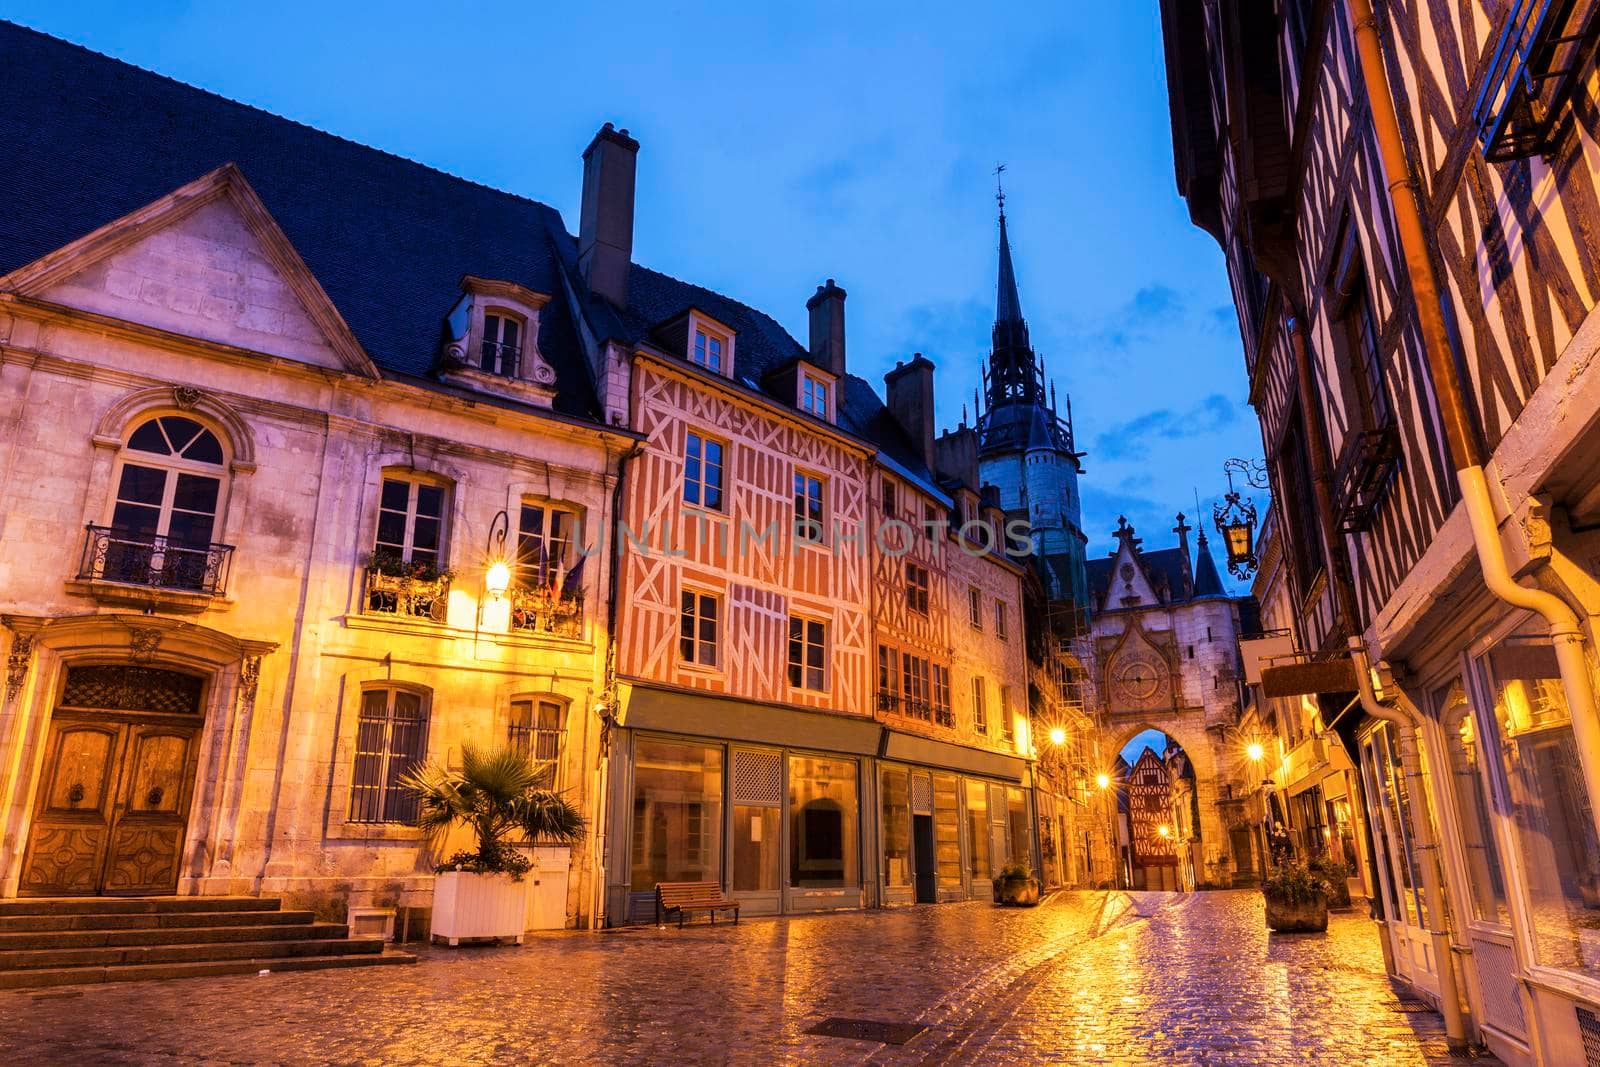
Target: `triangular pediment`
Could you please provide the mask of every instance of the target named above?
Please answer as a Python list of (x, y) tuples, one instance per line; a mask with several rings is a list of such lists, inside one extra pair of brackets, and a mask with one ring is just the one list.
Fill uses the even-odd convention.
[(1101, 606), (1104, 611), (1128, 608), (1154, 606), (1158, 604), (1159, 600), (1135, 551), (1127, 539), (1123, 539), (1113, 562), (1103, 602)]
[(321, 287), (237, 168), (229, 164), (0, 279), (0, 289), (53, 304), (188, 337), (371, 377), (379, 373)]

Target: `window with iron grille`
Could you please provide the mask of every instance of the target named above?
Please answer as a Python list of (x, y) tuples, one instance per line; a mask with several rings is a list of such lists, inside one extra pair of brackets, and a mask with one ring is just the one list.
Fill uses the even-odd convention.
[(949, 673), (948, 668), (940, 664), (932, 664), (933, 690), (933, 710), (936, 721), (945, 726), (953, 725), (953, 716), (951, 711)]
[(538, 761), (553, 761), (559, 758), (563, 733), (563, 706), (560, 702), (530, 698), (519, 698), (512, 700), (508, 739), (511, 747), (525, 756)]
[(975, 676), (972, 680), (972, 698), (974, 730), (981, 734), (988, 734), (988, 720), (986, 702), (986, 688), (984, 679), (980, 676)]
[(930, 661), (917, 656), (901, 654), (901, 677), (905, 714), (928, 720), (932, 715)]
[(680, 638), (680, 658), (683, 662), (715, 667), (719, 661), (719, 598), (713, 595), (685, 589), (681, 595)]
[(425, 759), (428, 721), (427, 697), (422, 692), (391, 687), (376, 687), (362, 691), (357, 730), (349, 815), (350, 822), (415, 824), (418, 813), (418, 797), (399, 782)]
[(928, 615), (930, 610), (930, 579), (928, 570), (920, 565), (908, 562), (905, 565), (908, 605), (911, 610), (923, 615)]
[(522, 320), (502, 312), (485, 313), (483, 336), (480, 348), (480, 367), (485, 372), (507, 377), (517, 377), (523, 328)]
[(826, 691), (825, 651), (826, 647), (826, 628), (823, 622), (791, 615), (789, 622), (788, 673), (790, 686), (820, 692)]
[(824, 480), (817, 476), (797, 471), (793, 476), (795, 533), (797, 541), (809, 543), (821, 543), (824, 539)]
[(690, 431), (686, 437), (683, 499), (688, 503), (716, 510), (723, 509), (724, 444), (720, 441)]

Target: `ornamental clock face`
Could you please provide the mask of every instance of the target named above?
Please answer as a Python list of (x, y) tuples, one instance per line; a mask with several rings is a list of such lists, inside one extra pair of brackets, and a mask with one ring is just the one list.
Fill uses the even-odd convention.
[(1114, 699), (1119, 703), (1130, 704), (1144, 704), (1156, 696), (1162, 687), (1166, 670), (1147, 653), (1138, 652), (1120, 657), (1112, 672), (1112, 686)]

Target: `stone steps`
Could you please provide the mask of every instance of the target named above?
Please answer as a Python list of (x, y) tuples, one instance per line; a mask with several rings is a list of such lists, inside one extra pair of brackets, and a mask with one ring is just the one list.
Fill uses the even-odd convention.
[(387, 949), (380, 940), (349, 939), (347, 925), (318, 922), (309, 911), (283, 911), (278, 899), (242, 897), (139, 898), (28, 898), (0, 901), (0, 989), (321, 968), (415, 963), (415, 956)]

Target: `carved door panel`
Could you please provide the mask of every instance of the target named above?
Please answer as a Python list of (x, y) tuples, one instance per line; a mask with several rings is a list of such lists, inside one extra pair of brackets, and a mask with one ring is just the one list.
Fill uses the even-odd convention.
[(121, 780), (113, 816), (101, 890), (109, 894), (151, 894), (175, 892), (193, 782), (191, 771), (197, 727), (133, 724), (126, 743)]
[(58, 718), (51, 725), (44, 766), (19, 891), (31, 895), (76, 895), (98, 893), (116, 804), (118, 775), (128, 730), (126, 724), (111, 722), (87, 722)]

